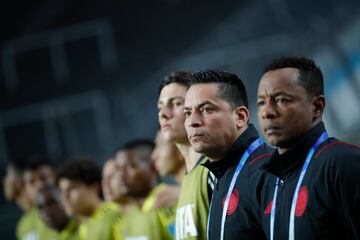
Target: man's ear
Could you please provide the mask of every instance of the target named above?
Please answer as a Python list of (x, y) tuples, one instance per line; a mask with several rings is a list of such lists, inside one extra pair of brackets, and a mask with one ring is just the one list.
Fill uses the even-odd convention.
[(313, 97), (312, 101), (313, 105), (313, 119), (316, 119), (321, 118), (322, 115), (325, 109), (325, 99), (324, 95), (319, 95), (314, 97)]
[(249, 110), (244, 106), (240, 106), (236, 107), (234, 111), (235, 111), (236, 117), (236, 125), (238, 129), (240, 129), (248, 125), (249, 119)]

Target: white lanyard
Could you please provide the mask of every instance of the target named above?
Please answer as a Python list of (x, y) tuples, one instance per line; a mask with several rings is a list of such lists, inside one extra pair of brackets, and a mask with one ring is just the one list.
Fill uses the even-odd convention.
[[(307, 156), (301, 171), (295, 190), (292, 201), (290, 216), (289, 229), (289, 240), (294, 240), (295, 238), (295, 213), (299, 190), (307, 170), (312, 158), (312, 157), (319, 145), (328, 139), (328, 135), (326, 131), (324, 131), (311, 148)], [(274, 240), (274, 232), (275, 218), (276, 204), (277, 194), (279, 182), (279, 176), (276, 180), (274, 193), (270, 218), (270, 240)]]
[[(260, 138), (259, 138), (250, 144), (250, 145), (246, 150), (242, 156), (239, 163), (238, 164), (234, 174), (231, 181), (226, 197), (224, 204), (222, 215), (221, 227), (220, 240), (224, 240), (224, 229), (227, 212), (230, 200), (231, 195), (235, 185), (237, 178), (246, 162), (249, 156), (260, 146), (265, 142)], [(209, 239), (209, 227), (211, 210), (212, 204), (212, 199), (211, 201), (209, 211), (208, 221), (207, 232), (207, 239)], [(213, 200), (213, 195), (212, 198)]]

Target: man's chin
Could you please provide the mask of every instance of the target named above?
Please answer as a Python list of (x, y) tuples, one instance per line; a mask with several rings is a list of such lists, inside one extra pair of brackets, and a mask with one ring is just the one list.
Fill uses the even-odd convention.
[(201, 143), (191, 143), (192, 147), (194, 151), (199, 153), (203, 153), (204, 148), (203, 147)]
[(65, 209), (65, 211), (66, 215), (71, 217), (74, 216), (74, 212), (71, 210), (69, 210)]
[(168, 131), (163, 131), (162, 129), (162, 132), (163, 136), (166, 141), (172, 141), (172, 137), (173, 138), (171, 133)]
[(282, 139), (275, 139), (277, 140), (268, 141), (271, 146), (281, 149), (287, 149), (291, 148), (292, 144), (292, 142)]
[(283, 140), (278, 136), (272, 135), (270, 136), (265, 136), (266, 141), (271, 145), (275, 147), (280, 147), (278, 146), (282, 145)]

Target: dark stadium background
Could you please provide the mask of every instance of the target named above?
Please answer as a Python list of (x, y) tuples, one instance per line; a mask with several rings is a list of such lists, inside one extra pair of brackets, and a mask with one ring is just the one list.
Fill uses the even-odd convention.
[[(304, 55), (315, 59), (324, 71), (327, 102), (325, 121), (330, 134), (351, 142), (360, 144), (360, 2), (356, 0), (337, 1), (333, 0), (304, 1), (288, 0), (242, 0), (232, 1), (204, 0), (150, 0), (88, 1), (55, 0), (49, 1), (0, 1), (0, 51), (1, 55), (0, 76), (0, 168), (2, 177), (7, 160), (20, 155), (47, 155), (55, 164), (67, 158), (86, 155), (95, 158), (100, 164), (111, 154), (115, 147), (127, 141), (140, 137), (153, 138), (157, 128), (157, 87), (164, 75), (174, 70), (198, 70), (208, 68), (218, 68), (235, 72), (243, 79), (248, 89), (253, 121), (256, 125), (256, 88), (263, 66), (275, 57), (283, 55)], [(1, 194), (0, 201), (0, 239), (13, 239), (14, 226), (21, 213), (13, 204), (5, 203)]]

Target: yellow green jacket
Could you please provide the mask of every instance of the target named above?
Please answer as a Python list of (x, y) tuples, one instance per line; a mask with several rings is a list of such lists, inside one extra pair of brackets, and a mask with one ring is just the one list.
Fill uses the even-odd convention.
[(141, 207), (135, 207), (125, 215), (123, 223), (123, 235), (125, 240), (137, 239), (152, 240), (168, 240), (173, 239), (174, 230), (175, 214), (175, 208), (168, 208), (154, 209), (153, 206), (158, 192), (166, 187), (165, 183), (160, 185), (156, 186), (147, 197)]
[(79, 232), (80, 240), (109, 240), (122, 239), (115, 236), (116, 232), (115, 226), (117, 226), (122, 215), (117, 204), (111, 202), (109, 203), (103, 203), (98, 207), (90, 218), (86, 221), (80, 224), (79, 228)]

